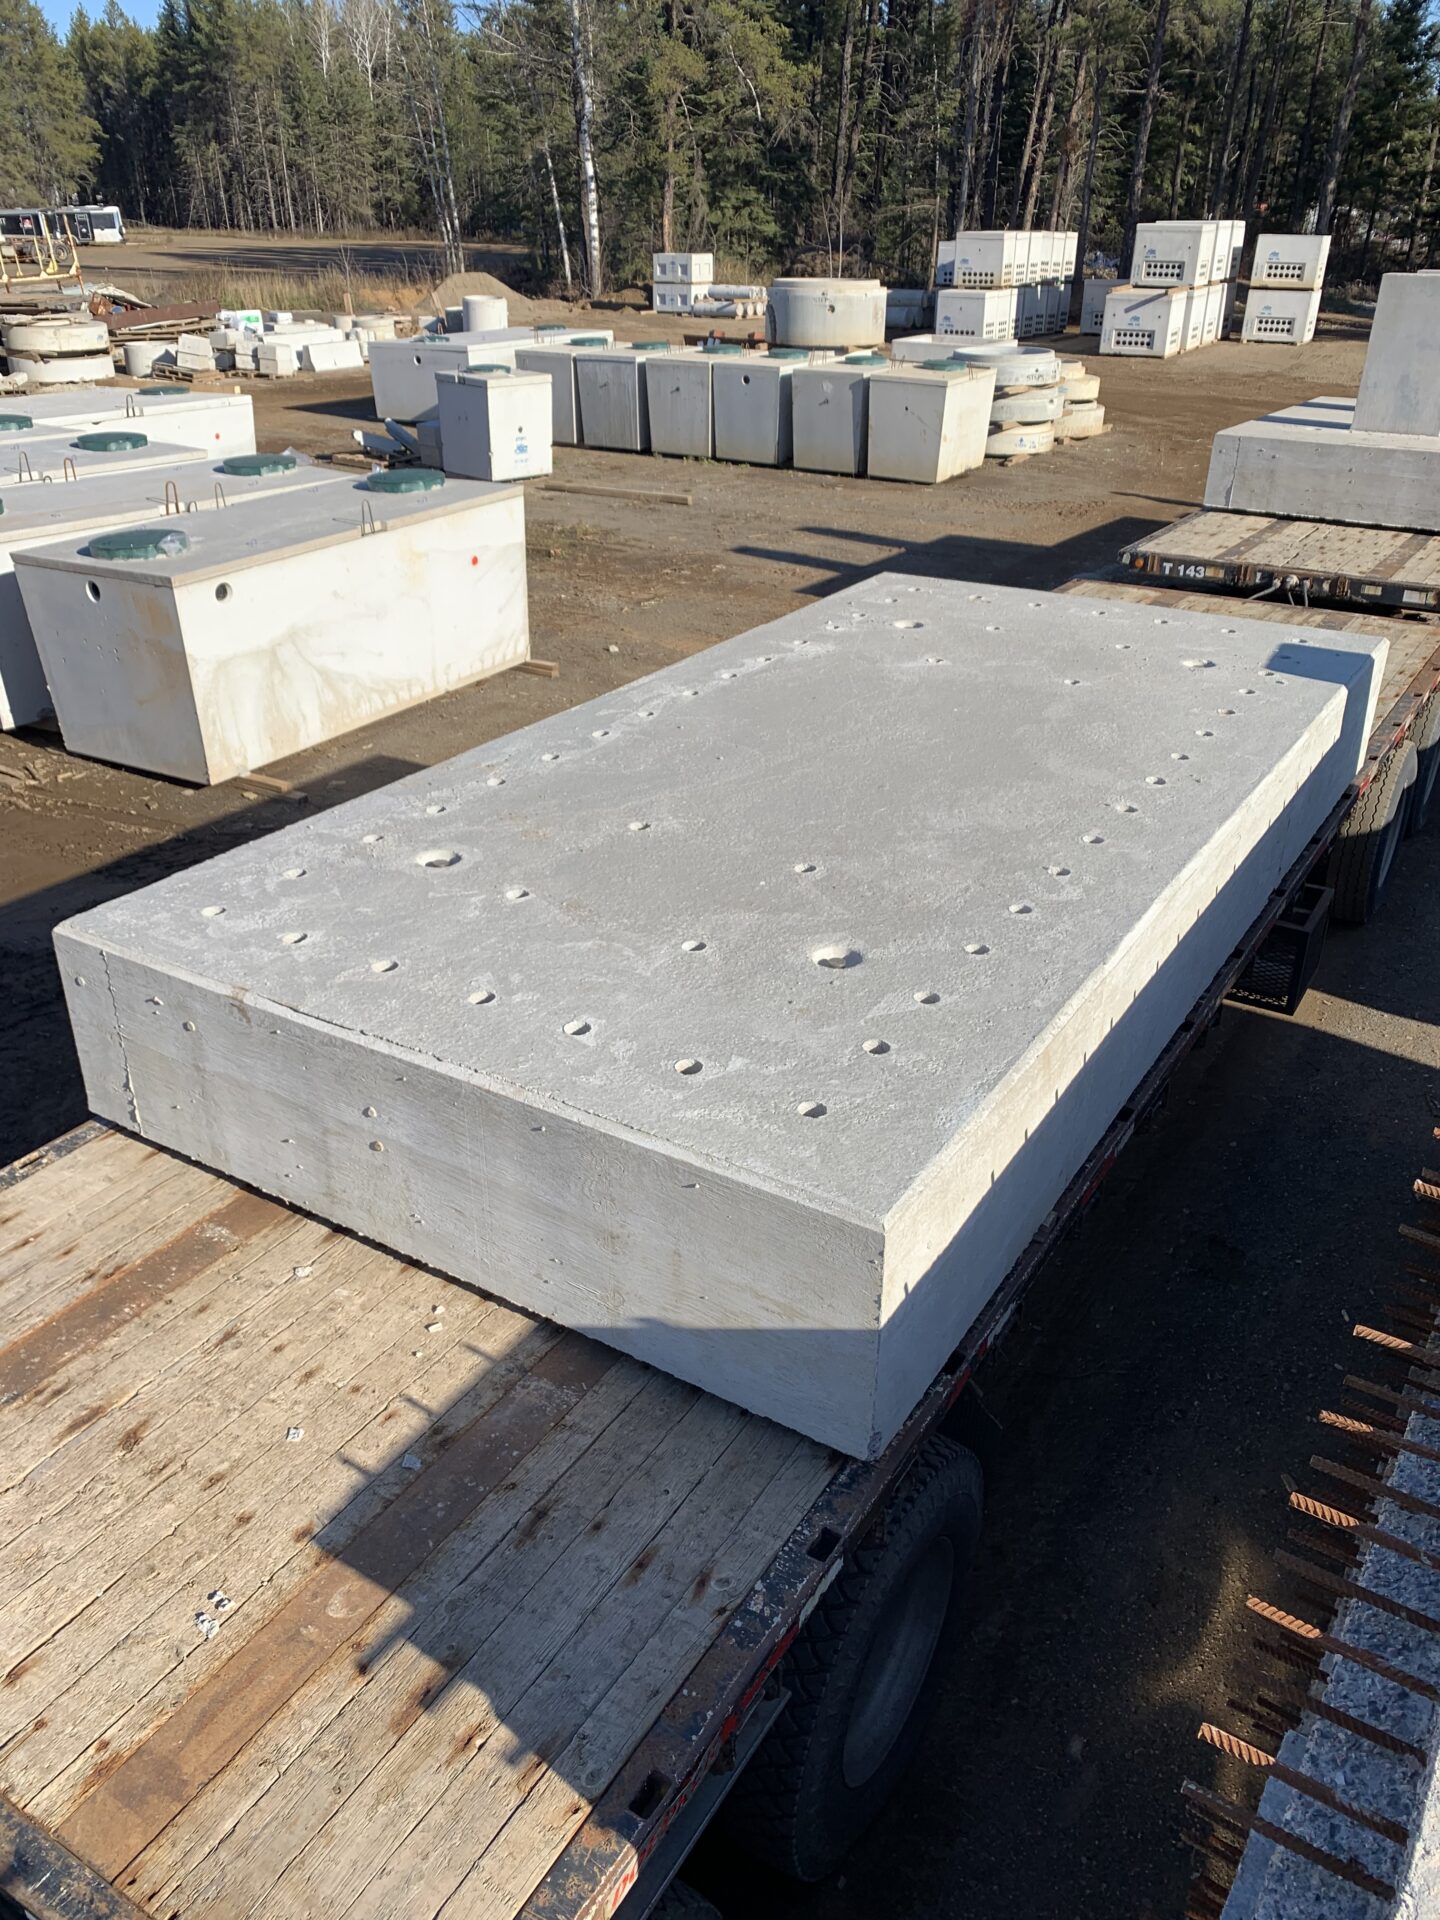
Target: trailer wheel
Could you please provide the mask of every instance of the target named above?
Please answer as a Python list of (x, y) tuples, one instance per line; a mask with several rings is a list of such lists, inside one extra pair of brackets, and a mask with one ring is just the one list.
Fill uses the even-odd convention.
[(1411, 733), (1417, 752), (1417, 771), (1410, 791), (1408, 816), (1405, 831), (1408, 837), (1422, 831), (1428, 820), (1437, 786), (1440, 782), (1440, 691), (1430, 693)]
[(966, 1448), (936, 1436), (926, 1441), (889, 1504), (873, 1544), (864, 1544), (850, 1557), (788, 1653), (782, 1672), (791, 1699), (726, 1801), (726, 1825), (734, 1839), (762, 1862), (799, 1881), (817, 1881), (832, 1871), (880, 1809), (913, 1754), (926, 1718), (926, 1683), (937, 1648), (956, 1614), (956, 1601), (980, 1531), (984, 1487), (979, 1462)]
[(668, 1887), (658, 1903), (651, 1911), (650, 1920), (723, 1920), (718, 1908), (686, 1882), (676, 1879)]
[(1339, 923), (1359, 926), (1368, 924), (1378, 909), (1390, 876), (1396, 849), (1404, 831), (1407, 793), (1416, 776), (1417, 756), (1413, 740), (1406, 739), (1387, 754), (1375, 776), (1346, 819), (1331, 859), (1330, 883), (1336, 891), (1331, 914)]

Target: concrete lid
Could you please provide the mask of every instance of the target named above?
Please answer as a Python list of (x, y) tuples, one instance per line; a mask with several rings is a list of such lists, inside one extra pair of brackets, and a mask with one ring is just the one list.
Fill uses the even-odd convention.
[(200, 460), (136, 471), (104, 473), (61, 482), (0, 485), (0, 511), (4, 517), (0, 554), (20, 540), (61, 539), (69, 532), (166, 514), (167, 496), (173, 513), (177, 501), (181, 512), (233, 505), (256, 494), (279, 491), (296, 492), (312, 487), (354, 486), (354, 475), (302, 464), (290, 472), (237, 475), (227, 472), (224, 464)]
[[(1212, 615), (884, 574), (658, 673), (93, 910), (74, 929), (111, 952), (219, 984), (256, 1019), (279, 1004), (323, 1034), (362, 1034), (387, 1071), (404, 1074), (406, 1054), (454, 1078), (458, 1113), (467, 1081), (503, 1089), (534, 1105), (537, 1142), (548, 1110), (650, 1144), (674, 1157), (677, 1179), (727, 1170), (855, 1221), (883, 1221), (1026, 1062), (1041, 1060), (1081, 995), (1104, 992), (1119, 950), (1149, 978), (1146, 918), (1181, 876), (1198, 906), (1231, 877), (1228, 826), (1283, 759), (1338, 740), (1350, 685), (1369, 679), (1380, 640)], [(1219, 834), (1224, 873), (1206, 866)]]

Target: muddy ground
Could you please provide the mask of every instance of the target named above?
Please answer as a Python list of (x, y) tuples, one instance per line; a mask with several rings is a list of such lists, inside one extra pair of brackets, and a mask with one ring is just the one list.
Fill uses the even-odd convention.
[[(803, 1892), (767, 1878), (720, 1840), (703, 1845), (692, 1875), (734, 1920), (1156, 1920), (1180, 1914), (1190, 1862), (1180, 1839), (1180, 1780), (1215, 1777), (1193, 1734), (1205, 1715), (1235, 1724), (1226, 1702), (1245, 1644), (1244, 1593), (1295, 1599), (1268, 1564), (1285, 1535), (1284, 1476), (1311, 1484), (1312, 1414), (1331, 1395), (1352, 1319), (1376, 1312), (1394, 1272), (1394, 1226), (1440, 1113), (1440, 906), (1434, 836), (1406, 844), (1383, 919), (1368, 932), (1332, 934), (1316, 989), (1292, 1022), (1234, 1010), (1177, 1081), (1166, 1114), (1125, 1155), (1100, 1204), (1050, 1267), (1028, 1314), (984, 1382), (976, 1426), (989, 1474), (987, 1527), (963, 1633), (935, 1676), (932, 1726), (903, 1791), (834, 1881)], [(1196, 505), (1215, 428), (1300, 397), (1355, 391), (1364, 343), (1351, 324), (1334, 320), (1305, 351), (1226, 344), (1167, 363), (1098, 360), (1111, 435), (932, 490), (560, 449), (556, 481), (689, 494), (688, 506), (528, 488), (533, 651), (560, 664), (557, 680), (508, 674), (269, 769), (295, 788), (276, 797), (242, 780), (204, 793), (69, 758), (47, 733), (0, 737), (1, 1162), (39, 1145), (85, 1113), (49, 950), (50, 927), (64, 915), (676, 660), (879, 568), (1046, 588), (1111, 557), (1126, 540)], [(254, 386), (260, 444), (333, 454), (371, 412), (363, 376)], [(624, 313), (585, 315), (627, 332)]]

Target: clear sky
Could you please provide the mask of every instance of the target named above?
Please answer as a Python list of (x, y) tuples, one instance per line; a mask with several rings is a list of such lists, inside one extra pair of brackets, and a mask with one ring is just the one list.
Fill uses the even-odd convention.
[[(36, 0), (42, 11), (60, 36), (65, 37), (76, 8), (76, 0)], [(158, 10), (157, 0), (120, 0), (124, 11), (141, 25), (153, 26)], [(85, 0), (86, 11), (94, 18), (103, 8), (106, 0)]]

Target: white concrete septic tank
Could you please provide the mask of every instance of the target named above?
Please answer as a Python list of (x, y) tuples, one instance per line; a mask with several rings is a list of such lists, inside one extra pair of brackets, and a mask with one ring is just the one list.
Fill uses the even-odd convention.
[(816, 279), (797, 276), (780, 278), (770, 285), (767, 312), (767, 336), (773, 344), (812, 348), (853, 349), (883, 344), (885, 338), (886, 288), (877, 280)]
[(196, 393), (192, 389), (167, 385), (151, 388), (30, 394), (0, 399), (0, 450), (28, 439), (65, 432), (75, 433), (109, 427), (133, 427), (169, 444), (190, 447), (216, 458), (255, 452), (253, 402), (247, 393)]
[(528, 657), (523, 488), (454, 480), (427, 468), (374, 473), (349, 485), (253, 499), (181, 525), (163, 520), (17, 553), (16, 574), (67, 747), (84, 754), (201, 784), (217, 782), (518, 663)]
[(175, 464), (43, 484), (0, 485), (0, 729), (28, 725), (54, 710), (12, 562), (13, 553), (85, 533), (121, 527), (157, 517), (167, 519), (206, 513), (248, 497), (353, 483), (353, 476), (307, 463), (294, 454), (261, 455), (249, 454), (214, 462), (196, 456)]
[(884, 573), (621, 688), (101, 906), (57, 930), (57, 953), (91, 1108), (122, 1127), (855, 1455), (872, 1454), (891, 1438), (1357, 771), (1387, 650), (1383, 637), (1277, 627), (1236, 613), (1155, 612), (1155, 608)]

